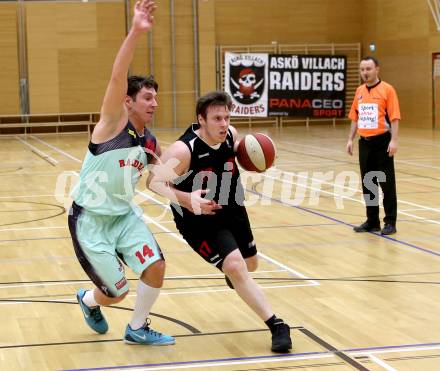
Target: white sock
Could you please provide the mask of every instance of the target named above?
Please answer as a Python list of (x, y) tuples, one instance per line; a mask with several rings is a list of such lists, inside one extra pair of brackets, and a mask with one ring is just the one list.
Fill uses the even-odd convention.
[(152, 307), (158, 296), (161, 289), (151, 287), (140, 280), (139, 279), (137, 287), (137, 296), (132, 318), (130, 322), (130, 325), (133, 330), (139, 329), (144, 325)]
[(87, 290), (85, 294), (82, 299), (83, 303), (89, 307), (95, 307), (99, 305), (96, 301), (94, 295), (94, 290)]

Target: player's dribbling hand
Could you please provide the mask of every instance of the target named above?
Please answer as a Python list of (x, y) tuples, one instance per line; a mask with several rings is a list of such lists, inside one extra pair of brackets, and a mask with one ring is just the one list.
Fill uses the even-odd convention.
[(191, 204), (188, 209), (192, 212), (197, 215), (215, 215), (216, 211), (223, 207), (215, 202), (215, 201), (204, 198), (203, 195), (206, 195), (210, 190), (198, 190), (191, 193)]
[(146, 32), (150, 30), (153, 26), (154, 22), (154, 18), (153, 13), (157, 7), (154, 2), (155, 1), (149, 0), (141, 0), (137, 1), (134, 7), (134, 13), (132, 23), (132, 29), (142, 32)]

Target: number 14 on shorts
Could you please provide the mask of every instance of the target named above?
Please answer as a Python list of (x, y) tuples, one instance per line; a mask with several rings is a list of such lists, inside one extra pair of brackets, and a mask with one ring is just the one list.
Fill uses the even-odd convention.
[(141, 264), (144, 264), (146, 260), (145, 261), (145, 257), (152, 258), (154, 255), (154, 251), (146, 244), (145, 244), (142, 249), (142, 251), (137, 251), (135, 254), (136, 256), (139, 260)]

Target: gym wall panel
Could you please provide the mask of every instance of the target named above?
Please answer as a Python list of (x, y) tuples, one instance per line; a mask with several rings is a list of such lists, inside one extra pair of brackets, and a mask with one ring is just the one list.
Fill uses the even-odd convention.
[(80, 112), (99, 111), (106, 84), (109, 78), (114, 58), (124, 36), (124, 10), (123, 3), (111, 2), (107, 3), (59, 3), (55, 4), (39, 3), (26, 3), (30, 93), (30, 101), (31, 113)]
[(155, 25), (153, 31), (153, 48), (154, 60), (153, 62), (154, 76), (159, 85), (158, 102), (159, 106), (155, 116), (155, 127), (169, 128), (173, 126), (173, 111), (172, 88), (172, 76), (171, 71), (172, 67), (171, 54), (171, 25), (169, 1), (162, 0), (157, 2), (158, 6), (155, 16)]
[(216, 40), (217, 44), (230, 45), (269, 44), (273, 41), (284, 44), (301, 43), (345, 43), (358, 42), (361, 35), (361, 28), (362, 16), (358, 9), (359, 1), (347, 0), (331, 0), (327, 1), (315, 0), (310, 0), (306, 2), (299, 0), (249, 0), (245, 1), (225, 0), (215, 1)]
[(60, 112), (76, 112), (99, 111), (100, 100), (96, 90), (97, 59), (98, 45), (97, 38), (98, 34), (97, 23), (97, 4), (78, 4), (72, 3), (70, 4), (61, 4), (58, 10), (56, 19), (58, 32), (57, 33), (58, 64), (59, 78), (59, 108)]
[(99, 2), (97, 10), (96, 18), (98, 34), (97, 35), (97, 57), (96, 61), (97, 67), (96, 77), (94, 82), (96, 95), (95, 100), (95, 106), (97, 106), (99, 111), (112, 70), (114, 60), (125, 36), (125, 9), (123, 3)]
[[(396, 0), (385, 1), (379, 1), (376, 15), (378, 22), (376, 22), (376, 32), (380, 33), (382, 39), (387, 40), (391, 40), (414, 39), (426, 36), (429, 32), (429, 21), (430, 15), (428, 6), (426, 1)], [(365, 13), (365, 18), (368, 22), (368, 13)]]
[(342, 1), (338, 0), (331, 0), (325, 2), (327, 6), (326, 29), (326, 42), (331, 43), (356, 43), (360, 42), (362, 31), (362, 17), (360, 9), (360, 0), (353, 1), (347, 0)]
[[(133, 60), (130, 69), (130, 75), (146, 75), (153, 74), (159, 86), (158, 97), (158, 108), (155, 114), (154, 126), (157, 128), (169, 128), (173, 126), (173, 117), (172, 80), (171, 41), (170, 0), (156, 0), (157, 8), (155, 15), (155, 24), (151, 34), (151, 38), (147, 35), (143, 35), (138, 42)], [(129, 29), (132, 16), (133, 7), (136, 1), (131, 0), (129, 7)], [(116, 51), (122, 42), (123, 36), (116, 47)], [(113, 63), (115, 55), (111, 59), (111, 63)], [(150, 60), (150, 52), (152, 55), (152, 60)], [(150, 40), (152, 40), (152, 44), (150, 47)], [(178, 12), (175, 16), (179, 17)], [(179, 114), (180, 106), (177, 112)]]
[(431, 128), (432, 124), (431, 116), (432, 106), (431, 96), (432, 82), (431, 71), (432, 57), (428, 51), (429, 47), (429, 42), (428, 38), (414, 38), (405, 40), (393, 41), (383, 41), (384, 55), (380, 57), (381, 71), (381, 78), (394, 86), (398, 95), (401, 108), (402, 120), (403, 125)]
[[(130, 67), (130, 74), (132, 75), (134, 74), (146, 76), (147, 75), (154, 74), (154, 68), (152, 69), (150, 65), (150, 61), (149, 42), (148, 35), (142, 35), (139, 40), (135, 53), (134, 58)], [(161, 85), (159, 82), (159, 88), (161, 91)], [(155, 32), (153, 28), (153, 34)]]
[(175, 43), (176, 49), (176, 100), (177, 104), (176, 119), (176, 126), (181, 127), (185, 127), (195, 120), (195, 81), (194, 66), (195, 62), (194, 57), (194, 42), (192, 0), (177, 0), (175, 3), (175, 23), (176, 39)]
[[(400, 0), (362, 0), (363, 26), (364, 30), (362, 40), (363, 48), (363, 54), (376, 56), (380, 62), (381, 78), (395, 86), (400, 100), (402, 116), (402, 125), (426, 128), (432, 128), (432, 53), (440, 51), (440, 34), (436, 29), (434, 21), (426, 1)], [(367, 47), (373, 41), (376, 45), (376, 52), (370, 52)]]
[(0, 3), (0, 80), (2, 83), (2, 87), (0, 90), (0, 115), (20, 114), (19, 86), (19, 69), (18, 60), (17, 37), (17, 4), (11, 3)]
[(216, 58), (215, 54), (216, 40), (216, 15), (215, 2), (212, 0), (198, 0), (198, 22), (199, 36), (198, 34), (199, 42), (199, 67), (200, 71), (199, 75), (200, 79), (200, 96), (216, 88)]
[[(297, 0), (198, 0), (200, 95), (216, 87), (215, 45), (244, 45), (269, 44), (273, 41), (283, 44), (308, 43), (350, 43), (362, 41), (364, 55), (369, 54), (368, 43), (375, 42), (377, 49), (374, 54), (381, 61), (381, 77), (395, 86), (400, 98), (405, 125), (430, 128), (432, 123), (431, 60), (432, 52), (440, 52), (440, 34), (437, 30), (426, 1), (418, 0), (310, 0), (306, 2)], [(125, 8), (122, 0), (105, 2), (64, 2), (60, 3), (26, 2), (26, 11), (30, 100), (31, 113), (78, 112), (99, 110), (114, 59), (125, 34)], [(156, 24), (152, 34), (152, 65), (150, 69), (149, 37), (144, 36), (137, 48), (130, 73), (145, 74), (153, 72), (159, 84), (159, 106), (155, 123), (157, 127), (173, 127), (173, 114), (170, 0), (157, 0)], [(175, 0), (176, 74), (177, 126), (185, 126), (194, 119), (194, 48), (192, 0)], [(5, 83), (0, 95), (2, 102), (0, 113), (19, 113), (19, 96), (16, 21), (16, 3), (0, 3), (0, 77)]]
[[(145, 76), (148, 75), (153, 74), (157, 81), (157, 77), (155, 73), (154, 66), (155, 65), (151, 66), (150, 53), (149, 34), (141, 36), (138, 42), (135, 53), (132, 63), (130, 67), (130, 75), (141, 75)], [(159, 5), (155, 15), (155, 23), (154, 27), (152, 31), (150, 31), (153, 35), (160, 32), (160, 22), (158, 22), (158, 18), (161, 11), (161, 0), (157, 1), (158, 5)], [(129, 29), (131, 25), (131, 21), (133, 14), (133, 8), (136, 1), (131, 0), (129, 6), (128, 27)], [(159, 93), (161, 92), (163, 87), (160, 81), (158, 81), (159, 87)], [(154, 54), (153, 56), (153, 63), (154, 61)], [(159, 104), (160, 107), (160, 101)]]
[(220, 0), (215, 2), (215, 15), (216, 23), (215, 36), (217, 45), (228, 46), (249, 46), (279, 44), (289, 45), (298, 44), (302, 45), (309, 44), (330, 44), (359, 43), (362, 33), (362, 15), (359, 10), (360, 0), (311, 0), (306, 2), (298, 0), (273, 0), (269, 1), (259, 0), (236, 1), (232, 0)]
[(98, 69), (99, 68), (96, 62), (96, 53), (95, 48), (76, 48), (72, 49), (58, 50), (59, 78), (59, 108), (60, 112), (94, 112), (99, 111), (102, 99), (102, 95), (96, 90), (96, 84)]
[(26, 3), (26, 22), (27, 28), (26, 32), (28, 56), (29, 96), (30, 113), (56, 113), (60, 111), (59, 102), (59, 95), (58, 42), (58, 36), (57, 23), (54, 22), (60, 5), (43, 3)]

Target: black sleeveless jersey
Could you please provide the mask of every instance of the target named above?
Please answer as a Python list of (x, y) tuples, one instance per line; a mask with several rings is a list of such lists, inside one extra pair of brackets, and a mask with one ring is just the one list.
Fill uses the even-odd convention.
[(200, 218), (207, 218), (211, 220), (216, 217), (223, 217), (229, 215), (238, 207), (243, 207), (244, 199), (244, 191), (239, 177), (240, 173), (235, 160), (234, 144), (233, 139), (232, 132), (229, 130), (225, 141), (216, 149), (205, 143), (195, 132), (200, 126), (198, 124), (192, 124), (178, 140), (184, 142), (191, 152), (191, 159), (188, 172), (175, 180), (174, 185), (176, 189), (186, 192), (192, 192), (201, 189), (209, 189), (209, 192), (203, 197), (215, 201), (224, 207), (220, 210), (218, 210), (214, 216), (210, 215), (196, 215), (182, 207), (183, 214), (178, 212), (175, 204), (171, 204), (176, 221), (183, 218), (187, 220), (200, 220)]

